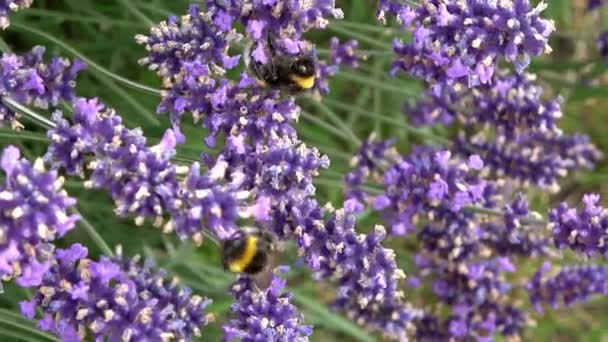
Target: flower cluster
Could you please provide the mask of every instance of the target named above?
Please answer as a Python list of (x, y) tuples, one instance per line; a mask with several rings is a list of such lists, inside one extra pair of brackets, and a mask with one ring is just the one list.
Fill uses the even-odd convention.
[(504, 336), (517, 336), (529, 320), (519, 308), (506, 303), (505, 298), (511, 287), (509, 283), (505, 281), (505, 274), (515, 272), (515, 267), (508, 258), (489, 259), (481, 261), (470, 262), (464, 267), (449, 267), (441, 262), (438, 264), (436, 259), (419, 256), (415, 260), (420, 271), (427, 276), (433, 276), (432, 287), (433, 292), (441, 302), (449, 305), (451, 309), (450, 315), (443, 320), (436, 316), (428, 313), (416, 322), (417, 331), (417, 337), (423, 340), (430, 339), (434, 336), (450, 336), (461, 340), (476, 339), (481, 340), (491, 338), (496, 332)]
[[(79, 99), (74, 102), (73, 123), (68, 122), (57, 112), (54, 117), (57, 127), (50, 130), (48, 135), (51, 141), (46, 157), (55, 167), (64, 168), (68, 173), (83, 175), (85, 170), (90, 171), (85, 185), (96, 188), (108, 189), (116, 204), (116, 213), (121, 216), (134, 215), (137, 224), (142, 224), (144, 219), (152, 219), (159, 227), (168, 215), (169, 219), (165, 227), (166, 231), (175, 231), (182, 238), (191, 237), (199, 244), (202, 238), (201, 229), (209, 229), (219, 236), (229, 236), (236, 227), (237, 195), (238, 184), (217, 182), (225, 175), (225, 167), (221, 163), (201, 173), (197, 163), (189, 167), (179, 167), (170, 161), (176, 145), (183, 137), (177, 128), (167, 130), (161, 142), (156, 146), (148, 147), (140, 129), (130, 130), (123, 125), (120, 117), (111, 108), (106, 108), (95, 99)], [(180, 182), (177, 176), (185, 173), (188, 177)], [(87, 157), (92, 157), (91, 161), (87, 162)]]
[(255, 60), (264, 64), (270, 59), (267, 43), (267, 38), (270, 34), (276, 37), (277, 41), (273, 43), (275, 50), (284, 53), (294, 55), (310, 49), (310, 44), (302, 39), (302, 34), (312, 29), (323, 29), (329, 24), (328, 18), (342, 19), (344, 13), (335, 6), (334, 0), (286, 1), (254, 1), (250, 2), (239, 0), (220, 1), (216, 0), (205, 0), (208, 12), (212, 14), (215, 20), (229, 25), (234, 21), (238, 21), (244, 26), (248, 36), (253, 40), (252, 55)]
[(511, 203), (507, 203), (503, 208), (504, 216), (503, 220), (499, 222), (488, 222), (482, 225), (481, 231), (483, 243), (488, 246), (499, 255), (507, 255), (522, 256), (526, 257), (547, 255), (549, 253), (550, 241), (544, 228), (547, 225), (540, 220), (540, 214), (530, 211), (528, 202), (523, 194), (518, 193), (515, 198)]
[(189, 340), (195, 336), (200, 336), (200, 328), (208, 323), (212, 317), (203, 312), (211, 301), (190, 293), (190, 289), (179, 287), (176, 279), (165, 281), (166, 275), (163, 271), (154, 271), (149, 263), (139, 266), (137, 258), (129, 259), (101, 257), (98, 262), (87, 259), (87, 249), (77, 243), (66, 249), (58, 249), (54, 256), (53, 264), (44, 275), (41, 283), (31, 301), (21, 302), (21, 311), (27, 318), (34, 319), (38, 307), (43, 313), (38, 325), (39, 328), (57, 335), (64, 341), (81, 341), (90, 336), (97, 340), (151, 341), (172, 340)]
[(57, 177), (56, 171), (45, 171), (43, 161), (39, 159), (33, 164), (25, 159), (21, 159), (19, 150), (15, 147), (9, 146), (3, 150), (0, 165), (6, 177), (0, 187), (0, 277), (5, 280), (16, 277), (18, 285), (25, 286), (35, 286), (40, 284), (42, 275), (48, 270), (50, 265), (48, 260), (54, 249), (52, 242), (74, 228), (79, 216), (68, 214), (69, 209), (75, 205), (76, 201), (63, 190), (63, 178)]
[(346, 186), (345, 197), (348, 203), (362, 209), (363, 204), (368, 203), (368, 197), (361, 187), (366, 180), (371, 179), (377, 181), (381, 179), (383, 168), (387, 162), (397, 160), (399, 155), (393, 146), (394, 140), (378, 140), (373, 134), (365, 140), (350, 161), (350, 165), (354, 170), (347, 173), (344, 177), (344, 182)]
[(408, 16), (404, 18), (406, 25), (413, 24), (413, 42), (405, 44), (395, 40), (394, 51), (398, 57), (393, 66), (393, 73), (402, 70), (409, 72), (412, 76), (420, 78), (432, 83), (439, 82), (465, 82), (472, 86), (490, 83), (500, 57), (504, 57), (508, 61), (514, 63), (517, 70), (522, 71), (530, 61), (530, 57), (551, 52), (547, 39), (554, 29), (554, 22), (540, 18), (540, 14), (547, 6), (542, 2), (535, 8), (531, 7), (529, 0), (499, 1), (488, 1), (482, 2), (473, 0), (459, 1), (449, 1), (429, 0), (407, 12)]
[(597, 50), (601, 57), (605, 58), (608, 57), (608, 31), (602, 31), (598, 36), (596, 42), (596, 44)]
[(599, 254), (604, 256), (608, 256), (608, 247), (606, 246), (608, 222), (608, 216), (605, 209), (597, 205), (600, 198), (598, 194), (588, 194), (583, 197), (584, 209), (579, 212), (576, 208), (570, 208), (566, 203), (562, 203), (557, 207), (553, 209), (549, 212), (550, 227), (552, 231), (554, 244), (558, 248), (568, 248), (574, 251), (587, 255)]
[(586, 136), (564, 134), (557, 126), (557, 121), (562, 115), (560, 98), (542, 101), (543, 89), (535, 83), (535, 76), (527, 73), (516, 75), (501, 72), (494, 75), (492, 85), (486, 85), (468, 89), (458, 85), (438, 87), (427, 91), (424, 99), (413, 106), (406, 106), (405, 111), (416, 125), (431, 125), (440, 123), (448, 125), (458, 122), (461, 126), (461, 131), (454, 143), (454, 152), (466, 157), (471, 154), (478, 154), (485, 162), (487, 167), (498, 176), (506, 176), (526, 184), (530, 183), (545, 188), (554, 190), (558, 189), (558, 180), (571, 171), (592, 167), (597, 160), (601, 158), (601, 153), (591, 144)]
[(603, 4), (603, 0), (588, 0), (587, 3), (587, 10), (589, 11), (593, 11), (600, 8)]
[[(70, 61), (66, 59), (54, 58), (48, 63), (44, 63), (43, 56), (46, 48), (37, 45), (29, 52), (21, 56), (10, 53), (3, 53), (0, 63), (0, 73), (2, 80), (0, 84), (0, 96), (9, 97), (25, 105), (41, 108), (46, 108), (50, 105), (57, 105), (61, 100), (70, 101), (75, 97), (74, 88), (76, 75), (85, 68), (85, 64), (77, 59)], [(14, 128), (20, 128), (21, 124), (17, 120), (17, 114), (4, 104), (0, 104), (0, 126), (10, 125)]]
[(492, 200), (486, 182), (478, 176), (478, 171), (485, 167), (483, 162), (477, 155), (472, 155), (466, 163), (451, 157), (450, 151), (423, 147), (416, 147), (410, 155), (399, 160), (388, 167), (383, 176), (384, 193), (375, 197), (373, 201), (374, 208), (382, 212), (391, 224), (393, 234), (402, 235), (408, 233), (413, 229), (415, 220), (425, 217), (432, 217), (445, 211), (456, 212), (469, 205), (476, 203), (484, 203)]
[(545, 262), (537, 271), (526, 287), (532, 304), (538, 312), (542, 312), (542, 305), (547, 304), (554, 308), (558, 308), (562, 305), (570, 306), (579, 302), (584, 302), (594, 295), (604, 295), (608, 293), (608, 270), (603, 266), (584, 265), (578, 266), (566, 267), (558, 271), (552, 269), (550, 262)]
[[(157, 108), (158, 113), (170, 112), (173, 123), (178, 123), (183, 113), (192, 111), (196, 118), (200, 114), (204, 114), (215, 101), (211, 95), (215, 89), (221, 85), (217, 78), (222, 77), (226, 71), (238, 65), (240, 61), (240, 55), (230, 56), (227, 53), (231, 43), (239, 40), (240, 36), (231, 28), (233, 19), (226, 14), (222, 15), (208, 11), (203, 13), (197, 5), (191, 5), (187, 14), (180, 18), (172, 17), (156, 26), (151, 28), (149, 36), (137, 35), (136, 40), (138, 44), (145, 46), (149, 53), (147, 57), (140, 59), (139, 63), (148, 66), (151, 70), (155, 70), (163, 80), (164, 89), (162, 94), (163, 100)], [(223, 9), (218, 12), (223, 13)]]
[(303, 316), (291, 302), (292, 298), (290, 293), (283, 293), (286, 284), (285, 280), (274, 274), (273, 279), (268, 289), (258, 290), (249, 278), (241, 277), (232, 285), (230, 291), (236, 299), (232, 306), (232, 311), (236, 313), (237, 317), (228, 322), (223, 328), (225, 334), (223, 340), (228, 341), (238, 340), (249, 341), (293, 341), (297, 342), (308, 341), (308, 336), (312, 334), (312, 327), (303, 324)]
[(6, 29), (10, 24), (9, 16), (11, 12), (14, 12), (22, 9), (29, 8), (33, 2), (33, 0), (4, 0), (0, 2), (0, 28)]
[(358, 54), (356, 50), (358, 46), (358, 41), (352, 39), (340, 44), (338, 37), (332, 37), (330, 41), (330, 47), (328, 59), (327, 61), (319, 61), (317, 67), (317, 73), (313, 90), (317, 90), (322, 94), (329, 94), (329, 89), (328, 78), (338, 73), (340, 69), (340, 66), (347, 66), (351, 68), (359, 68), (359, 60), (367, 58), (367, 56)]
[(459, 85), (427, 89), (422, 101), (417, 102), (415, 106), (406, 106), (405, 111), (412, 122), (418, 125), (450, 124), (457, 120), (466, 127), (478, 124), (485, 124), (490, 125), (508, 138), (512, 138), (516, 133), (523, 130), (532, 129), (542, 131), (557, 131), (556, 122), (562, 115), (561, 108), (561, 99), (557, 98), (546, 101), (542, 99), (543, 91), (542, 87), (536, 83), (536, 76), (528, 73), (514, 74), (499, 72), (492, 79), (492, 84), (469, 89), (463, 87)]

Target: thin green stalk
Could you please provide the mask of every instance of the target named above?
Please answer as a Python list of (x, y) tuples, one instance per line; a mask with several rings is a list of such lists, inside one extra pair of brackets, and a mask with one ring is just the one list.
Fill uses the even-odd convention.
[(147, 10), (152, 13), (155, 13), (161, 16), (167, 17), (173, 14), (173, 13), (165, 9), (156, 7), (148, 4), (144, 2), (138, 2), (137, 5), (139, 7)]
[[(471, 213), (480, 214), (491, 216), (504, 217), (504, 212), (500, 210), (491, 209), (487, 208), (472, 206), (467, 206), (463, 209)], [(548, 224), (548, 222), (541, 218), (530, 217), (526, 217), (519, 220), (522, 224), (531, 225), (537, 225), (544, 226)]]
[(369, 111), (349, 105), (339, 101), (326, 97), (323, 101), (329, 105), (343, 110), (355, 113), (362, 116), (373, 118), (376, 120), (380, 120), (389, 124), (397, 126), (404, 129), (413, 134), (419, 136), (428, 140), (443, 144), (450, 144), (449, 140), (443, 137), (435, 135), (423, 129), (411, 126), (404, 121), (388, 116), (378, 116), (373, 111)]
[(371, 37), (367, 35), (347, 29), (343, 27), (338, 26), (328, 25), (328, 29), (329, 29), (350, 38), (354, 38), (360, 41), (381, 49), (392, 50), (392, 47), (390, 43), (383, 42), (377, 39), (377, 37)]
[(12, 23), (10, 27), (19, 30), (26, 31), (30, 33), (41, 37), (52, 42), (83, 61), (90, 67), (107, 76), (132, 88), (137, 90), (158, 96), (161, 94), (161, 90), (154, 88), (129, 80), (118, 75), (106, 69), (78, 51), (68, 44), (47, 33), (20, 23)]
[(98, 17), (92, 17), (79, 15), (75, 15), (63, 12), (43, 9), (37, 8), (30, 8), (26, 11), (20, 11), (18, 15), (51, 18), (55, 18), (70, 21), (88, 23), (94, 23), (104, 25), (113, 25), (127, 27), (146, 27), (140, 23), (129, 21)]
[(55, 123), (40, 115), (36, 113), (12, 99), (8, 97), (3, 97), (1, 101), (12, 109), (23, 113), (34, 122), (42, 124), (46, 128), (56, 127)]
[(5, 52), (3, 53), (8, 53), (12, 51), (10, 47), (5, 40), (1, 37), (0, 38), (0, 51)]
[(302, 110), (301, 114), (303, 118), (337, 136), (340, 137), (346, 141), (350, 141), (350, 138), (347, 133), (340, 130), (324, 121), (317, 116)]
[(367, 77), (351, 71), (344, 70), (336, 74), (335, 77), (340, 77), (352, 81), (356, 82), (364, 86), (368, 87), (372, 87), (379, 88), (383, 90), (397, 93), (402, 94), (408, 96), (417, 97), (420, 95), (419, 92), (414, 91), (391, 84), (390, 83), (380, 82), (372, 78)]
[(311, 103), (325, 115), (337, 126), (343, 131), (348, 138), (354, 145), (354, 147), (359, 147), (362, 143), (354, 131), (353, 131), (351, 126), (347, 125), (336, 113), (327, 106), (321, 102), (309, 97), (307, 97), (310, 103)]
[[(373, 90), (373, 103), (374, 113), (378, 116), (382, 116), (382, 89), (375, 87)], [(380, 82), (380, 81), (384, 59), (379, 59), (375, 64), (373, 73), (376, 81)], [(374, 131), (380, 136), (382, 132), (382, 120), (375, 120), (374, 125)]]
[(384, 26), (380, 25), (373, 25), (366, 23), (353, 22), (345, 20), (332, 20), (330, 25), (342, 26), (348, 29), (353, 29), (370, 32), (370, 33), (379, 34), (389, 35), (391, 34), (398, 33), (398, 31), (391, 27)]
[(135, 6), (134, 1), (130, 0), (118, 0), (121, 4), (127, 8), (140, 22), (148, 27), (151, 27), (155, 25), (155, 22), (153, 21), (143, 13)]
[(107, 243), (105, 241), (97, 231), (92, 225), (77, 209), (73, 209), (72, 212), (80, 216), (79, 223), (98, 247), (105, 255), (110, 257), (114, 257), (114, 253)]
[(44, 134), (36, 132), (26, 131), (22, 130), (18, 131), (7, 129), (0, 129), (0, 138), (3, 138), (13, 140), (24, 140), (42, 142), (48, 142), (48, 138)]
[(16, 329), (20, 329), (28, 333), (32, 336), (36, 336), (48, 341), (60, 342), (60, 340), (53, 336), (43, 332), (39, 330), (32, 326), (30, 321), (23, 317), (13, 312), (6, 309), (0, 309), (0, 322), (10, 326)]

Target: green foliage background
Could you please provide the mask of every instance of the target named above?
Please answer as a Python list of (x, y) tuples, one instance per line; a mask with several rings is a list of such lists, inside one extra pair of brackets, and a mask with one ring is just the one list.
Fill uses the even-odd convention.
[[(387, 74), (391, 58), (390, 43), (393, 37), (405, 34), (376, 25), (374, 18), (375, 1), (368, 0), (338, 1), (345, 13), (344, 22), (331, 22), (327, 31), (309, 33), (308, 37), (316, 43), (322, 55), (327, 52), (329, 37), (336, 35), (343, 39), (359, 38), (361, 49), (370, 51), (368, 60), (357, 70), (344, 69), (331, 80), (331, 93), (320, 106), (305, 98), (298, 100), (307, 112), (297, 126), (302, 139), (332, 157), (332, 166), (319, 177), (317, 182), (319, 199), (337, 204), (341, 199), (341, 177), (347, 168), (349, 156), (356, 147), (349, 129), (361, 140), (374, 131), (379, 137), (396, 137), (400, 151), (407, 152), (412, 144), (436, 142), (433, 136), (450, 137), (451, 132), (441, 128), (417, 130), (411, 128), (400, 109), (404, 100), (413, 101), (425, 85), (402, 76), (392, 80)], [(13, 50), (23, 53), (35, 45), (47, 45), (47, 55), (71, 56), (80, 54), (116, 75), (157, 88), (161, 85), (155, 74), (138, 65), (137, 60), (145, 55), (145, 50), (134, 43), (134, 34), (147, 33), (148, 21), (158, 22), (172, 14), (183, 14), (189, 3), (185, 0), (36, 0), (31, 9), (21, 11), (11, 17), (13, 25), (1, 35)], [(607, 21), (601, 12), (585, 14), (585, 1), (551, 0), (544, 16), (556, 19), (558, 30), (552, 41), (554, 52), (551, 56), (534, 59), (530, 70), (538, 73), (548, 96), (560, 93), (566, 99), (561, 127), (568, 132), (579, 131), (588, 134), (603, 152), (608, 151), (607, 114), (608, 86), (605, 61), (600, 60), (595, 50), (595, 38)], [(86, 190), (78, 179), (68, 179), (67, 190), (79, 199), (79, 209), (90, 225), (111, 246), (122, 245), (125, 255), (141, 254), (153, 258), (198, 293), (211, 297), (215, 301), (209, 310), (217, 315), (217, 321), (204, 329), (203, 341), (220, 340), (222, 322), (229, 318), (231, 299), (225, 291), (233, 276), (220, 271), (217, 247), (209, 243), (196, 250), (192, 244), (179, 242), (172, 235), (164, 235), (147, 223), (138, 228), (131, 220), (119, 219), (113, 214), (111, 201), (105, 192)], [(312, 281), (307, 270), (297, 265), (294, 246), (287, 252), (289, 264), (295, 265), (289, 275), (288, 284), (297, 304), (305, 314), (307, 322), (316, 326), (312, 341), (374, 341), (380, 338), (368, 334), (343, 317), (330, 311), (326, 305), (332, 301), (331, 285)], [(157, 141), (168, 124), (168, 119), (154, 115), (159, 98), (130, 88), (90, 66), (78, 80), (78, 95), (98, 98), (119, 112), (129, 127), (142, 127), (151, 144)], [(598, 299), (582, 306), (551, 312), (536, 318), (537, 326), (528, 330), (522, 339), (533, 341), (608, 341), (608, 300)], [(25, 291), (8, 284), (0, 298), (0, 341), (43, 341), (57, 339), (36, 331), (31, 323), (17, 315), (17, 302), (29, 296)], [(569, 177), (558, 194), (532, 193), (534, 208), (542, 212), (552, 204), (566, 199), (575, 204), (584, 192), (606, 193), (608, 164), (602, 161), (594, 171)], [(43, 155), (46, 149), (44, 131), (27, 122), (26, 130), (34, 133), (17, 133), (4, 129), (0, 130), (0, 145), (16, 144), (29, 159)], [(179, 147), (179, 156), (185, 159), (196, 159), (203, 149), (201, 128), (185, 121), (184, 132), (188, 138), (186, 144)], [(397, 251), (399, 265), (408, 273), (411, 268), (412, 240), (395, 239), (388, 244)], [(78, 241), (87, 245), (94, 257), (101, 252), (82, 224), (59, 243), (65, 245)], [(369, 229), (380, 220), (372, 215), (363, 215), (360, 219), (361, 230)], [(408, 299), (420, 305), (429, 302), (424, 292), (407, 292)], [(533, 270), (539, 261), (519, 260), (525, 274)], [(573, 257), (566, 255), (564, 263), (575, 261)]]

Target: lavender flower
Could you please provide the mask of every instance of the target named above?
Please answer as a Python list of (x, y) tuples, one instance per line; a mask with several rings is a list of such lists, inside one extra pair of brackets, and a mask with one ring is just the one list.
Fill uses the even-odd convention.
[(526, 286), (531, 302), (538, 312), (543, 312), (542, 304), (549, 304), (555, 309), (563, 305), (570, 306), (576, 303), (588, 301), (593, 295), (605, 295), (608, 291), (608, 270), (603, 266), (586, 265), (565, 267), (558, 272), (551, 269), (551, 263), (545, 262), (537, 271)]
[(212, 315), (205, 315), (204, 310), (211, 301), (192, 294), (188, 288), (179, 288), (176, 278), (166, 283), (166, 274), (162, 271), (154, 271), (149, 263), (139, 266), (137, 258), (129, 259), (101, 257), (99, 261), (86, 260), (87, 249), (77, 243), (68, 249), (57, 249), (52, 265), (44, 275), (41, 283), (31, 301), (21, 303), (22, 313), (32, 320), (36, 315), (36, 307), (44, 312), (38, 324), (38, 328), (55, 334), (65, 341), (83, 341), (88, 335), (96, 340), (157, 341), (170, 339), (181, 340), (189, 340), (195, 336), (200, 336), (200, 328), (205, 325), (212, 319)]
[(232, 306), (232, 311), (237, 314), (237, 318), (230, 321), (223, 327), (225, 335), (223, 341), (241, 340), (246, 341), (308, 341), (308, 336), (312, 335), (312, 327), (303, 324), (303, 316), (291, 302), (292, 297), (290, 293), (283, 293), (286, 281), (275, 274), (270, 287), (264, 290), (257, 290), (248, 277), (240, 277), (231, 287), (230, 291), (235, 297), (236, 301)]
[(410, 155), (389, 166), (384, 175), (385, 193), (376, 197), (373, 204), (375, 209), (383, 213), (391, 224), (393, 234), (403, 235), (413, 230), (415, 220), (422, 215), (430, 217), (444, 211), (459, 212), (463, 207), (477, 203), (483, 203), (489, 200), (489, 196), (486, 192), (486, 182), (477, 176), (477, 171), (483, 168), (483, 162), (477, 155), (472, 155), (466, 163), (452, 158), (450, 151), (441, 151), (430, 148), (417, 147)]
[(374, 133), (361, 144), (358, 151), (351, 159), (350, 164), (353, 170), (344, 176), (344, 182), (346, 186), (345, 197), (349, 202), (360, 206), (368, 202), (368, 197), (361, 187), (365, 181), (369, 179), (381, 181), (382, 169), (387, 162), (397, 160), (399, 156), (397, 151), (393, 146), (394, 140), (377, 140)]
[(457, 120), (464, 126), (468, 127), (480, 124), (488, 124), (497, 129), (501, 133), (511, 138), (522, 130), (557, 131), (556, 122), (562, 115), (561, 108), (561, 99), (557, 98), (547, 101), (542, 100), (543, 92), (542, 87), (536, 83), (536, 75), (525, 73), (520, 74), (498, 73), (492, 78), (492, 84), (468, 89), (458, 85), (452, 86), (443, 85), (430, 88), (425, 94), (425, 98), (414, 106), (406, 106), (405, 111), (416, 125), (432, 125), (440, 123), (448, 125)]
[[(25, 105), (46, 109), (50, 105), (57, 105), (60, 100), (71, 101), (74, 97), (75, 79), (78, 73), (85, 68), (85, 64), (75, 58), (71, 63), (68, 59), (55, 58), (49, 63), (44, 63), (43, 56), (45, 48), (37, 45), (29, 52), (21, 56), (5, 52), (0, 60), (0, 73), (2, 81), (0, 85), (0, 96), (9, 97)], [(17, 114), (3, 104), (0, 104), (0, 126), (9, 124), (14, 128), (23, 127), (17, 120)]]
[(604, 256), (608, 256), (608, 248), (606, 245), (606, 233), (608, 226), (608, 217), (605, 209), (597, 205), (600, 198), (598, 194), (588, 194), (583, 197), (584, 209), (580, 211), (575, 208), (570, 208), (566, 203), (562, 203), (557, 207), (553, 209), (549, 212), (550, 228), (553, 234), (553, 240), (557, 248), (568, 248), (574, 251), (587, 255), (599, 254)]
[(4, 0), (0, 2), (0, 28), (6, 29), (10, 24), (9, 16), (11, 12), (14, 12), (22, 9), (29, 8), (33, 2), (33, 0)]
[[(451, 314), (445, 321), (427, 314), (415, 322), (418, 336), (423, 339), (440, 334), (463, 340), (475, 338), (486, 338), (497, 333), (509, 337), (517, 336), (529, 322), (529, 318), (518, 308), (507, 303), (506, 297), (512, 286), (504, 280), (504, 274), (514, 272), (515, 268), (509, 259), (504, 257), (479, 261), (470, 261), (466, 263), (447, 263), (440, 257), (434, 256), (433, 250), (427, 250), (428, 255), (419, 255), (415, 260), (420, 273), (427, 277), (431, 277), (433, 292), (441, 302), (447, 304), (451, 309)], [(432, 327), (438, 331), (430, 330)]]
[(519, 192), (513, 201), (505, 205), (503, 209), (504, 213), (504, 219), (498, 222), (489, 222), (483, 225), (481, 229), (483, 242), (498, 254), (504, 256), (508, 255), (533, 256), (539, 256), (548, 254), (550, 241), (543, 226), (526, 222), (532, 217), (539, 218), (540, 214), (530, 211), (528, 203), (524, 195)]
[[(58, 126), (48, 132), (51, 142), (46, 158), (59, 168), (65, 168), (68, 173), (83, 175), (84, 170), (90, 170), (89, 178), (84, 184), (89, 187), (107, 189), (116, 203), (116, 213), (122, 216), (135, 215), (136, 224), (142, 224), (145, 219), (152, 219), (158, 227), (169, 217), (164, 227), (165, 231), (175, 231), (180, 238), (192, 237), (199, 244), (202, 240), (202, 229), (208, 229), (221, 237), (230, 235), (235, 226), (237, 206), (241, 204), (237, 199), (237, 184), (217, 182), (225, 176), (225, 167), (221, 162), (202, 173), (197, 163), (189, 167), (178, 167), (169, 161), (175, 152), (175, 145), (184, 138), (176, 127), (168, 130), (159, 144), (149, 148), (141, 130), (129, 130), (123, 125), (120, 117), (111, 109), (107, 109), (95, 100), (78, 99), (74, 104), (73, 123), (68, 122), (57, 112), (54, 118)], [(182, 182), (178, 182), (178, 175), (185, 173), (189, 176)], [(86, 163), (87, 156), (94, 157), (90, 163)]]
[(252, 48), (253, 56), (258, 62), (265, 63), (269, 57), (266, 45), (266, 37), (271, 34), (276, 36), (275, 49), (280, 52), (293, 55), (310, 48), (308, 43), (302, 40), (302, 34), (312, 29), (321, 29), (326, 27), (329, 22), (328, 18), (342, 19), (343, 15), (342, 11), (335, 7), (334, 0), (288, 1), (258, 1), (248, 2), (240, 0), (219, 1), (215, 0), (206, 0), (207, 9), (218, 20), (226, 21), (230, 18), (235, 21), (240, 21), (245, 28), (247, 35), (255, 42)]
[(597, 49), (600, 56), (604, 58), (608, 57), (608, 31), (602, 31), (598, 36), (596, 43)]
[(528, 0), (482, 2), (469, 0), (465, 1), (442, 1), (430, 0), (415, 8), (406, 20), (413, 23), (413, 42), (406, 44), (398, 41), (394, 42), (394, 50), (398, 57), (393, 66), (393, 73), (402, 70), (409, 72), (412, 76), (424, 79), (432, 83), (446, 81), (467, 81), (470, 86), (489, 83), (495, 71), (499, 58), (504, 57), (507, 61), (515, 63), (517, 70), (521, 71), (528, 65), (531, 56), (537, 56), (543, 53), (549, 53), (551, 49), (548, 44), (548, 37), (554, 29), (554, 22), (540, 18), (540, 14), (547, 6), (542, 1), (536, 8), (532, 8)]
[(364, 55), (359, 55), (355, 52), (358, 46), (358, 41), (354, 40), (349, 40), (341, 44), (337, 37), (332, 37), (330, 41), (330, 49), (328, 59), (327, 61), (319, 61), (317, 67), (317, 73), (313, 90), (319, 91), (322, 94), (329, 94), (329, 88), (328, 79), (338, 73), (340, 69), (340, 66), (347, 66), (351, 68), (358, 68), (359, 64), (359, 59), (365, 59), (368, 57)]
[(556, 191), (558, 187), (558, 180), (566, 176), (568, 172), (592, 167), (601, 156), (600, 152), (591, 144), (586, 136), (563, 134), (557, 126), (557, 121), (562, 115), (560, 98), (547, 101), (542, 101), (543, 89), (535, 83), (535, 76), (530, 74), (512, 75), (505, 73), (498, 73), (493, 79), (493, 84), (467, 89), (460, 86), (439, 86), (427, 91), (425, 99), (412, 106), (406, 106), (405, 109), (416, 125), (443, 123), (447, 125), (458, 122), (461, 126), (459, 136), (455, 141), (454, 152), (465, 157), (471, 154), (478, 154), (486, 162), (486, 166), (498, 177), (506, 176), (526, 184), (532, 184)]
[(592, 11), (596, 10), (602, 6), (603, 4), (603, 0), (588, 0), (587, 3), (587, 11)]
[(3, 149), (0, 165), (5, 174), (4, 184), (0, 185), (0, 277), (5, 280), (16, 277), (18, 286), (35, 286), (40, 284), (42, 276), (48, 269), (50, 265), (48, 259), (54, 248), (51, 242), (64, 235), (73, 228), (78, 219), (78, 215), (69, 215), (68, 210), (76, 203), (75, 199), (69, 197), (63, 189), (63, 178), (58, 177), (55, 171), (45, 171), (43, 161), (39, 159), (33, 164), (24, 159), (20, 159), (20, 151), (12, 145)]
[[(306, 263), (314, 272), (316, 279), (333, 279), (340, 285), (333, 308), (344, 312), (356, 322), (394, 338), (405, 338), (413, 327), (410, 323), (420, 311), (401, 301), (403, 294), (398, 288), (398, 282), (406, 276), (396, 265), (394, 252), (380, 245), (386, 234), (383, 227), (377, 225), (371, 234), (359, 234), (354, 230), (355, 219), (352, 213), (340, 208), (331, 214), (331, 208), (320, 208), (314, 199), (305, 199), (298, 202), (292, 200), (271, 211), (271, 220), (282, 235), (293, 236), (297, 242), (300, 254)], [(328, 219), (324, 219), (325, 211), (331, 215)]]

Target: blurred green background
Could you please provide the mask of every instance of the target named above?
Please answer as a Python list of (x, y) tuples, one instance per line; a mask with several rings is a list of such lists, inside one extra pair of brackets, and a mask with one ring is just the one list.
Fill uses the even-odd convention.
[[(329, 38), (335, 35), (342, 39), (357, 38), (361, 49), (369, 51), (369, 57), (358, 70), (344, 69), (331, 80), (331, 94), (322, 101), (326, 108), (313, 105), (306, 97), (297, 100), (310, 115), (304, 115), (297, 127), (302, 139), (332, 157), (332, 166), (317, 178), (318, 200), (339, 205), (342, 194), (341, 178), (348, 167), (348, 159), (356, 147), (327, 113), (326, 107), (337, 114), (361, 140), (374, 131), (380, 138), (396, 137), (400, 151), (407, 152), (412, 144), (429, 143), (418, 134), (412, 134), (400, 109), (404, 100), (412, 101), (425, 85), (401, 75), (394, 80), (387, 75), (391, 58), (390, 42), (395, 37), (407, 38), (405, 34), (375, 24), (375, 0), (337, 1), (346, 14), (343, 22), (332, 21), (326, 31), (309, 33), (322, 56), (327, 52)], [(23, 53), (35, 45), (47, 45), (47, 56), (73, 57), (75, 51), (121, 77), (159, 88), (157, 75), (136, 64), (145, 54), (145, 50), (134, 43), (134, 34), (148, 32), (147, 19), (158, 22), (170, 15), (184, 13), (189, 2), (184, 0), (36, 0), (31, 9), (21, 11), (10, 18), (14, 25), (1, 34), (13, 50)], [(544, 16), (555, 19), (558, 29), (552, 40), (553, 55), (535, 59), (530, 68), (545, 86), (547, 97), (560, 93), (565, 97), (564, 116), (560, 125), (565, 131), (587, 133), (603, 152), (608, 151), (607, 119), (608, 85), (606, 62), (600, 59), (595, 49), (595, 38), (608, 23), (601, 11), (585, 13), (586, 1), (551, 0)], [(132, 220), (120, 219), (113, 214), (111, 200), (105, 192), (85, 190), (78, 179), (68, 179), (67, 190), (79, 199), (79, 209), (87, 220), (111, 246), (121, 244), (126, 255), (140, 254), (155, 259), (159, 265), (169, 270), (197, 292), (215, 300), (209, 310), (217, 314), (217, 321), (203, 330), (203, 341), (219, 341), (221, 323), (230, 317), (231, 299), (225, 292), (233, 277), (221, 271), (217, 249), (210, 243), (196, 250), (191, 243), (182, 243), (170, 235), (164, 235), (148, 223), (136, 228)], [(292, 245), (287, 254), (289, 263), (293, 265), (288, 284), (308, 323), (315, 325), (312, 341), (351, 340), (373, 341), (380, 338), (368, 334), (341, 316), (330, 311), (326, 305), (332, 301), (332, 285), (310, 281), (309, 272), (298, 264)], [(159, 98), (128, 88), (92, 67), (78, 78), (78, 95), (97, 98), (115, 108), (130, 128), (141, 126), (153, 144), (168, 126), (167, 118), (154, 115)], [(536, 318), (536, 326), (528, 330), (522, 339), (528, 341), (608, 341), (608, 300), (597, 299), (585, 305), (551, 312)], [(570, 176), (563, 184), (561, 192), (551, 196), (531, 190), (530, 195), (535, 209), (542, 212), (549, 206), (564, 200), (576, 203), (584, 192), (606, 193), (608, 164), (602, 161), (594, 171)], [(0, 340), (53, 340), (46, 335), (22, 328), (23, 320), (10, 312), (17, 312), (17, 303), (29, 294), (7, 283), (5, 295), (0, 296)], [(26, 122), (26, 130), (35, 133), (27, 135), (0, 128), (0, 145), (17, 144), (29, 159), (45, 153), (44, 131)], [(179, 147), (179, 154), (195, 160), (202, 151), (202, 129), (184, 119), (183, 129), (188, 138), (187, 143)], [(411, 268), (412, 240), (395, 239), (388, 244), (397, 251), (399, 265), (408, 273)], [(94, 257), (100, 252), (84, 229), (76, 229), (59, 243), (65, 245), (78, 241), (87, 245)], [(372, 215), (362, 215), (359, 225), (364, 232), (380, 219)], [(525, 274), (530, 274), (539, 261), (519, 260)], [(423, 293), (407, 292), (407, 298), (415, 303), (426, 303)], [(450, 137), (451, 131), (435, 127), (427, 133)], [(24, 27), (38, 29), (56, 40), (27, 31)], [(566, 255), (563, 263), (576, 262), (573, 257)]]

